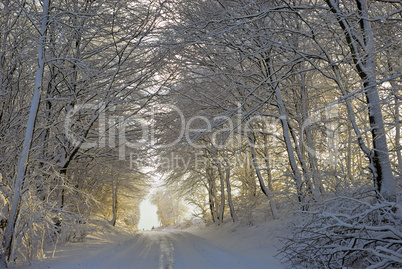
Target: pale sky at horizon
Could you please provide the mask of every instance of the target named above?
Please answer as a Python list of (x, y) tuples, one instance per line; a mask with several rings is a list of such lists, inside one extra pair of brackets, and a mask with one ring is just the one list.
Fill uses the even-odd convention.
[(160, 225), (159, 222), (157, 215), (157, 206), (156, 206), (150, 202), (150, 200), (149, 195), (146, 200), (142, 201), (140, 205), (140, 220), (138, 226), (138, 230), (151, 230), (153, 226), (154, 228), (158, 227)]

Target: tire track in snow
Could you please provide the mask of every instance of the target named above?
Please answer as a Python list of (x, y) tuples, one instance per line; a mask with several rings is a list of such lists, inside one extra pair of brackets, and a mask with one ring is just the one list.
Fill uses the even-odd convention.
[(174, 267), (174, 255), (173, 257), (174, 252), (174, 248), (171, 242), (167, 240), (167, 236), (163, 236), (159, 242), (160, 246), (159, 268), (160, 269), (173, 269)]
[(186, 269), (190, 268), (195, 269), (214, 268), (218, 269), (225, 268), (250, 269), (263, 269), (267, 268), (265, 264), (259, 263), (249, 258), (244, 256), (240, 253), (233, 253), (228, 250), (213, 244), (203, 238), (187, 232), (180, 231), (178, 232), (172, 232), (165, 234), (177, 247), (176, 257), (177, 263), (177, 269)]

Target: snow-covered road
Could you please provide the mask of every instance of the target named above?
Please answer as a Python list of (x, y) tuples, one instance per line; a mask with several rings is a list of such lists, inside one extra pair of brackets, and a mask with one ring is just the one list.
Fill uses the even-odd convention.
[(118, 236), (110, 238), (108, 242), (92, 244), (90, 242), (82, 244), (71, 244), (65, 249), (59, 252), (56, 258), (35, 262), (31, 266), (22, 268), (42, 269), (46, 268), (57, 269), (86, 268), (106, 269), (113, 268), (165, 269), (216, 268), (250, 268), (254, 269), (263, 268), (280, 268), (277, 261), (273, 259), (269, 249), (263, 248), (254, 249), (240, 240), (237, 244), (233, 237), (229, 243), (214, 235), (206, 236), (192, 232), (177, 230), (160, 230), (140, 233), (135, 235)]
[(153, 265), (149, 264), (150, 267), (138, 267), (141, 268), (157, 268), (161, 269), (174, 268), (258, 268), (267, 268), (266, 263), (252, 259), (237, 252), (218, 246), (207, 240), (187, 232), (150, 232), (142, 235), (146, 242), (146, 249), (138, 259), (147, 262), (153, 261)]

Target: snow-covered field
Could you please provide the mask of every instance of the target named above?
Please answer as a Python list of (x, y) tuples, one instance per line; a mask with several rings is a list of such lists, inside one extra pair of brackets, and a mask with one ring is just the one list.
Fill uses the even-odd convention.
[[(130, 234), (126, 232), (98, 233), (88, 236), (85, 242), (67, 244), (59, 247), (55, 252), (55, 257), (32, 262), (30, 266), (19, 266), (18, 269), (60, 269), (83, 268), (95, 269), (108, 268), (137, 268), (141, 269), (154, 268), (162, 269), (173, 268), (201, 268), (251, 268), (255, 269), (262, 268), (282, 268), (277, 260), (273, 257), (276, 252), (275, 246), (277, 242), (275, 238), (276, 231), (265, 224), (250, 226), (244, 226), (228, 224), (221, 227), (213, 226), (202, 227), (196, 226), (181, 230), (169, 229), (158, 229), (151, 231), (147, 231), (136, 234)], [(49, 250), (48, 255), (53, 255)]]

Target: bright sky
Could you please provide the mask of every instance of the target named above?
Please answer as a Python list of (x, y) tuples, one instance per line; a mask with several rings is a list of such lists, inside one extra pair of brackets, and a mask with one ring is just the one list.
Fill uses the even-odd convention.
[(149, 197), (147, 199), (140, 203), (140, 220), (138, 226), (138, 230), (151, 230), (153, 226), (155, 228), (159, 226), (159, 223), (156, 212), (157, 212), (157, 207), (150, 202)]

